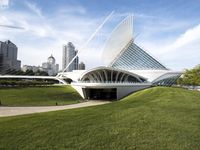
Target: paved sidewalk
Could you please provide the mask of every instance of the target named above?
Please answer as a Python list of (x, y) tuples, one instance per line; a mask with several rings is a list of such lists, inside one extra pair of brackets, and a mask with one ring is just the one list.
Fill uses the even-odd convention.
[(89, 101), (76, 104), (67, 105), (61, 106), (48, 106), (26, 107), (5, 107), (1, 106), (0, 109), (0, 117), (13, 116), (21, 115), (25, 114), (29, 114), (45, 112), (60, 110), (64, 110), (69, 109), (79, 108), (91, 106), (100, 105), (108, 103), (111, 103), (108, 101), (99, 101), (91, 100)]

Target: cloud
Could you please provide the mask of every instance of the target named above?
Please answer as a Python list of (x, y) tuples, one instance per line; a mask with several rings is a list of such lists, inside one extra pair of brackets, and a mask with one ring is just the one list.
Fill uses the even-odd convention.
[[(22, 60), (22, 64), (35, 65), (41, 65), (42, 62), (46, 61), (47, 57), (53, 52), (53, 54), (61, 67), (62, 55), (62, 48), (63, 44), (67, 44), (67, 42), (72, 41), (78, 50), (89, 37), (95, 29), (101, 22), (103, 18), (92, 18), (85, 14), (86, 10), (83, 7), (81, 11), (79, 10), (78, 12), (84, 14), (82, 16), (76, 14), (77, 10), (73, 8), (67, 7), (70, 8), (66, 11), (62, 11), (58, 10), (53, 12), (54, 13), (44, 15), (42, 9), (38, 7), (35, 3), (26, 2), (24, 6), (25, 8), (21, 10), (13, 10), (5, 11), (1, 14), (0, 19), (0, 23), (4, 26), (8, 25), (15, 27), (22, 27), (26, 30), (16, 30), (9, 28), (0, 28), (0, 40), (4, 40), (9, 39), (15, 43), (18, 47), (18, 57)], [(85, 57), (84, 55), (80, 57)], [(93, 57), (95, 57), (95, 53)]]
[[(196, 46), (197, 43), (197, 46), (200, 40), (200, 24), (199, 24), (195, 26), (186, 30), (183, 34), (179, 35), (169, 46), (168, 44), (165, 48), (164, 46), (163, 50), (159, 53), (163, 55), (167, 53), (172, 53), (180, 51), (181, 48), (181, 51), (185, 51), (185, 49), (190, 47), (191, 49), (195, 46)], [(198, 45), (200, 46), (200, 44)], [(200, 51), (200, 47), (199, 48)]]
[(145, 50), (151, 53), (158, 58), (167, 65), (166, 66), (172, 69), (179, 70), (181, 70), (185, 68), (191, 68), (195, 66), (200, 63), (199, 59), (200, 57), (200, 24), (197, 25), (190, 28), (189, 28), (175, 38), (173, 36), (172, 40), (166, 39), (162, 39), (162, 41), (158, 42), (156, 41), (158, 40), (153, 39), (149, 42), (143, 42), (142, 45), (149, 50)]
[(87, 12), (85, 8), (79, 5), (72, 6), (71, 4), (71, 6), (67, 5), (63, 6), (65, 7), (59, 8), (59, 9), (58, 13), (63, 14), (75, 14), (73, 13), (82, 14), (86, 14)]
[[(46, 14), (42, 8), (35, 3), (26, 0), (22, 9), (8, 9), (0, 14), (0, 25), (5, 26), (21, 27), (26, 29), (24, 30), (20, 30), (0, 27), (0, 40), (10, 39), (12, 41), (18, 46), (19, 57), (22, 61), (22, 64), (35, 65), (41, 65), (42, 62), (46, 61), (47, 57), (51, 55), (52, 51), (57, 61), (61, 67), (62, 59), (62, 46), (71, 40), (77, 49), (81, 48), (85, 42), (106, 17), (92, 17), (87, 9), (78, 4), (69, 5), (69, 4), (55, 9), (52, 13)], [(179, 69), (195, 66), (198, 62), (200, 55), (199, 49), (200, 45), (198, 41), (200, 40), (200, 25), (188, 28), (191, 22), (175, 21), (172, 19), (161, 18), (140, 13), (134, 13), (135, 18), (134, 23), (135, 34), (140, 33), (140, 34), (136, 40), (141, 45), (147, 49), (151, 54), (166, 64), (168, 68)], [(114, 17), (107, 23), (96, 37), (80, 55), (81, 60), (85, 62), (88, 68), (94, 67), (101, 64), (101, 47), (103, 42), (118, 22), (128, 14), (126, 13), (116, 13)]]
[(7, 25), (1, 25), (0, 23), (0, 27), (2, 27), (14, 29), (19, 29), (24, 30), (26, 28), (17, 26)]
[(9, 4), (9, 0), (0, 0), (0, 9), (3, 9), (8, 8)]
[(7, 24), (11, 25), (12, 23), (12, 21), (11, 21), (6, 17), (2, 15), (0, 15), (0, 24), (3, 25), (7, 25)]
[(178, 67), (182, 66), (182, 68), (191, 68), (199, 64), (200, 64), (200, 41), (200, 24), (196, 26), (185, 31), (185, 33), (184, 33), (178, 37), (172, 45), (168, 46), (164, 49), (163, 53), (161, 53), (163, 56), (167, 54), (168, 58), (163, 60), (165, 60), (168, 61), (170, 65)]
[(30, 10), (31, 10), (40, 17), (43, 18), (44, 16), (42, 14), (41, 10), (35, 3), (26, 1), (25, 4), (27, 5)]
[(200, 39), (200, 24), (196, 26), (190, 29), (189, 29), (183, 34), (174, 42), (172, 46), (176, 48), (181, 47), (185, 45), (191, 44), (192, 43), (196, 41), (199, 41)]

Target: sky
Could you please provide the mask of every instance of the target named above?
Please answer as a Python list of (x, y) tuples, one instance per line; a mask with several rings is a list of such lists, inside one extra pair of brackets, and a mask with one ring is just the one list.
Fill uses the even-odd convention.
[[(116, 25), (129, 14), (133, 14), (134, 18), (133, 26), (134, 32), (134, 39), (137, 44), (167, 67), (173, 70), (181, 70), (194, 67), (200, 63), (200, 0), (194, 0), (190, 1), (182, 0), (124, 0), (0, 0), (0, 41), (10, 40), (18, 46), (18, 59), (22, 61), (22, 65), (42, 65), (52, 53), (61, 69), (62, 63), (62, 49), (63, 45), (72, 42), (76, 48), (76, 49), (81, 50), (80, 56), (80, 60), (86, 63), (87, 68), (95, 67), (103, 64), (101, 56), (105, 42)], [(82, 47), (90, 37), (104, 20), (113, 10), (115, 14), (108, 20), (96, 35), (94, 39), (85, 47)]]

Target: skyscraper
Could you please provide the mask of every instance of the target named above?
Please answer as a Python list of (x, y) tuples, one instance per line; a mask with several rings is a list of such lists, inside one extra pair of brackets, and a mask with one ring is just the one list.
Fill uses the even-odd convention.
[[(62, 64), (63, 62), (62, 69), (64, 70), (70, 62), (75, 56), (78, 52), (78, 50), (75, 50), (75, 46), (71, 43), (73, 42), (68, 42), (68, 44), (63, 46), (63, 55)], [(66, 71), (69, 72), (73, 70), (78, 70), (79, 58), (77, 57), (71, 64), (67, 69)]]
[(85, 64), (82, 62), (80, 62), (78, 69), (81, 70), (85, 70)]
[(0, 41), (0, 73), (6, 73), (11, 69), (20, 70), (21, 66), (21, 61), (17, 60), (17, 55), (18, 49), (16, 45), (9, 40), (8, 40), (4, 42)]

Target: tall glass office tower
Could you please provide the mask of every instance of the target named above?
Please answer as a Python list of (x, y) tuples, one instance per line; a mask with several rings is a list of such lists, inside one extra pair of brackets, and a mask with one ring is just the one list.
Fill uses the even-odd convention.
[[(68, 44), (63, 46), (63, 56), (62, 63), (63, 63), (62, 67), (63, 71), (66, 67), (75, 56), (76, 55), (78, 51), (76, 49), (75, 51), (75, 46), (71, 43), (73, 42), (69, 42)], [(78, 68), (79, 60), (78, 56), (71, 64), (67, 69), (67, 70), (65, 71), (70, 72), (73, 70), (77, 70)]]
[(0, 41), (0, 75), (1, 73), (5, 73), (9, 72), (10, 69), (19, 70), (21, 69), (21, 61), (19, 60), (17, 60), (17, 56), (18, 50), (17, 46), (9, 40), (8, 40), (4, 42)]

